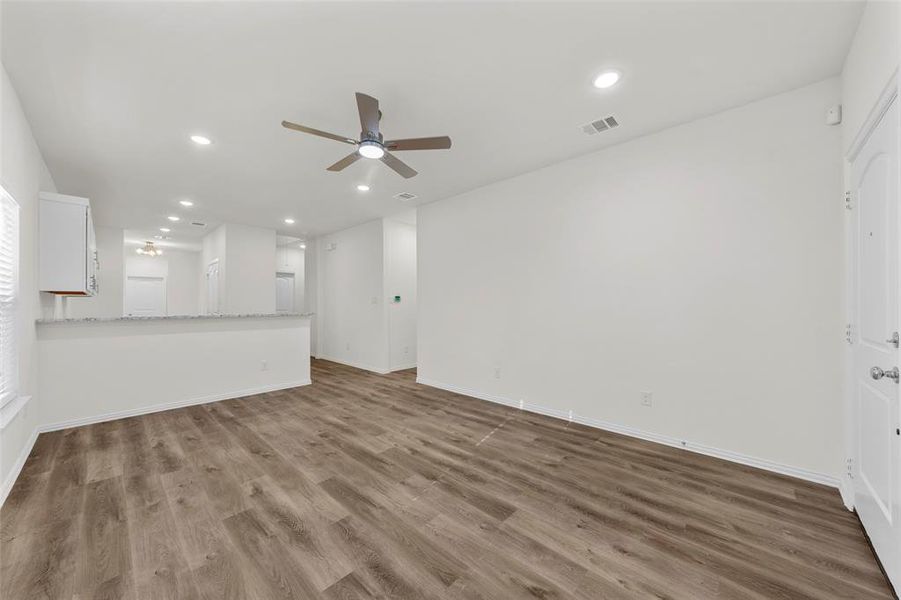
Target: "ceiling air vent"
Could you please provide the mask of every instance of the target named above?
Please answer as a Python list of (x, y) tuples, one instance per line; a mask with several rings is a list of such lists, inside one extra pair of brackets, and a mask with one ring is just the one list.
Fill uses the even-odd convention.
[(394, 198), (403, 201), (409, 201), (414, 199), (418, 197), (418, 196), (412, 193), (406, 192), (402, 192), (395, 195)]
[(192, 222), (191, 225), (199, 227), (206, 227), (206, 224), (202, 222), (196, 221), (194, 222)]
[(619, 126), (618, 122), (612, 115), (586, 124), (581, 127), (583, 132), (588, 135), (593, 135)]

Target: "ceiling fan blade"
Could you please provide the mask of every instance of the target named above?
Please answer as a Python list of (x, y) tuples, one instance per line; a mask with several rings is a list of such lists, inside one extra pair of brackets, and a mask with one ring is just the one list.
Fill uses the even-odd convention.
[(325, 138), (332, 139), (337, 141), (356, 145), (357, 141), (347, 137), (334, 134), (312, 128), (286, 121), (282, 121), (282, 126), (286, 128), (314, 135)]
[(357, 92), (356, 97), (362, 130), (364, 135), (369, 134), (376, 138), (379, 136), (379, 123), (380, 117), (379, 102), (376, 98)]
[(391, 168), (403, 177), (408, 179), (417, 175), (417, 172), (395, 156), (387, 152), (386, 151), (380, 160)]
[(416, 150), (449, 149), (451, 146), (451, 139), (445, 135), (438, 137), (428, 137), (403, 139), (386, 141), (384, 144), (389, 150), (394, 151)]
[(327, 168), (328, 171), (338, 172), (344, 169), (350, 165), (354, 163), (361, 158), (360, 154), (355, 151)]

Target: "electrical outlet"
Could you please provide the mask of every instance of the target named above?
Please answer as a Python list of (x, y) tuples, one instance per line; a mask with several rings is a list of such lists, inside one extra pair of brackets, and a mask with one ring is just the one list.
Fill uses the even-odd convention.
[(405, 355), (408, 355), (409, 353), (409, 346), (404, 346), (403, 351)]
[(500, 379), (501, 377), (501, 368), (499, 367), (495, 367), (494, 371), (494, 375), (495, 379)]
[(268, 371), (269, 367), (268, 366), (268, 361), (264, 360), (262, 361), (261, 362), (261, 371)]
[(640, 394), (641, 400), (641, 404), (644, 406), (651, 407), (653, 404), (653, 393), (649, 391), (642, 391)]

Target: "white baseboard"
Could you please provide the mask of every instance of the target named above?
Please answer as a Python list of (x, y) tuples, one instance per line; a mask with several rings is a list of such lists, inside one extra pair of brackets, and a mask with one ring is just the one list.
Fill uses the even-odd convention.
[(520, 401), (472, 390), (422, 377), (417, 377), (417, 383), (504, 405), (612, 432), (706, 455), (792, 477), (837, 488), (841, 491), (840, 480), (832, 476), (739, 453), (672, 437), (583, 416), (566, 411)]
[(154, 405), (77, 418), (39, 426), (38, 431), (42, 433), (114, 420), (191, 406), (282, 390), (311, 384), (310, 378), (301, 381), (281, 383), (241, 390), (227, 392)]
[(325, 355), (320, 355), (315, 358), (348, 366), (380, 374), (387, 374), (391, 372), (390, 370), (373, 366), (366, 364)]
[(4, 504), (27, 459), (31, 452), (39, 434), (38, 428), (34, 428), (28, 440), (22, 449), (14, 465), (2, 484), (2, 488), (0, 488), (0, 508)]
[(844, 505), (849, 511), (853, 511), (855, 507), (854, 502), (854, 493), (853, 484), (849, 477), (844, 476), (840, 478), (839, 485), (839, 489)]
[(390, 368), (390, 372), (394, 372), (399, 371), (412, 369), (417, 367), (417, 363), (413, 362), (405, 365), (401, 365)]

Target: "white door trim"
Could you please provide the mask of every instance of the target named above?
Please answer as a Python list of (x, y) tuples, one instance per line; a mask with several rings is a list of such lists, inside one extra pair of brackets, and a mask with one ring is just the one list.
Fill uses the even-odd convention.
[(871, 109), (867, 117), (854, 137), (846, 155), (846, 164), (850, 165), (859, 153), (891, 104), (894, 99), (898, 96), (899, 90), (899, 86), (898, 69), (896, 69), (889, 80), (876, 102)]

